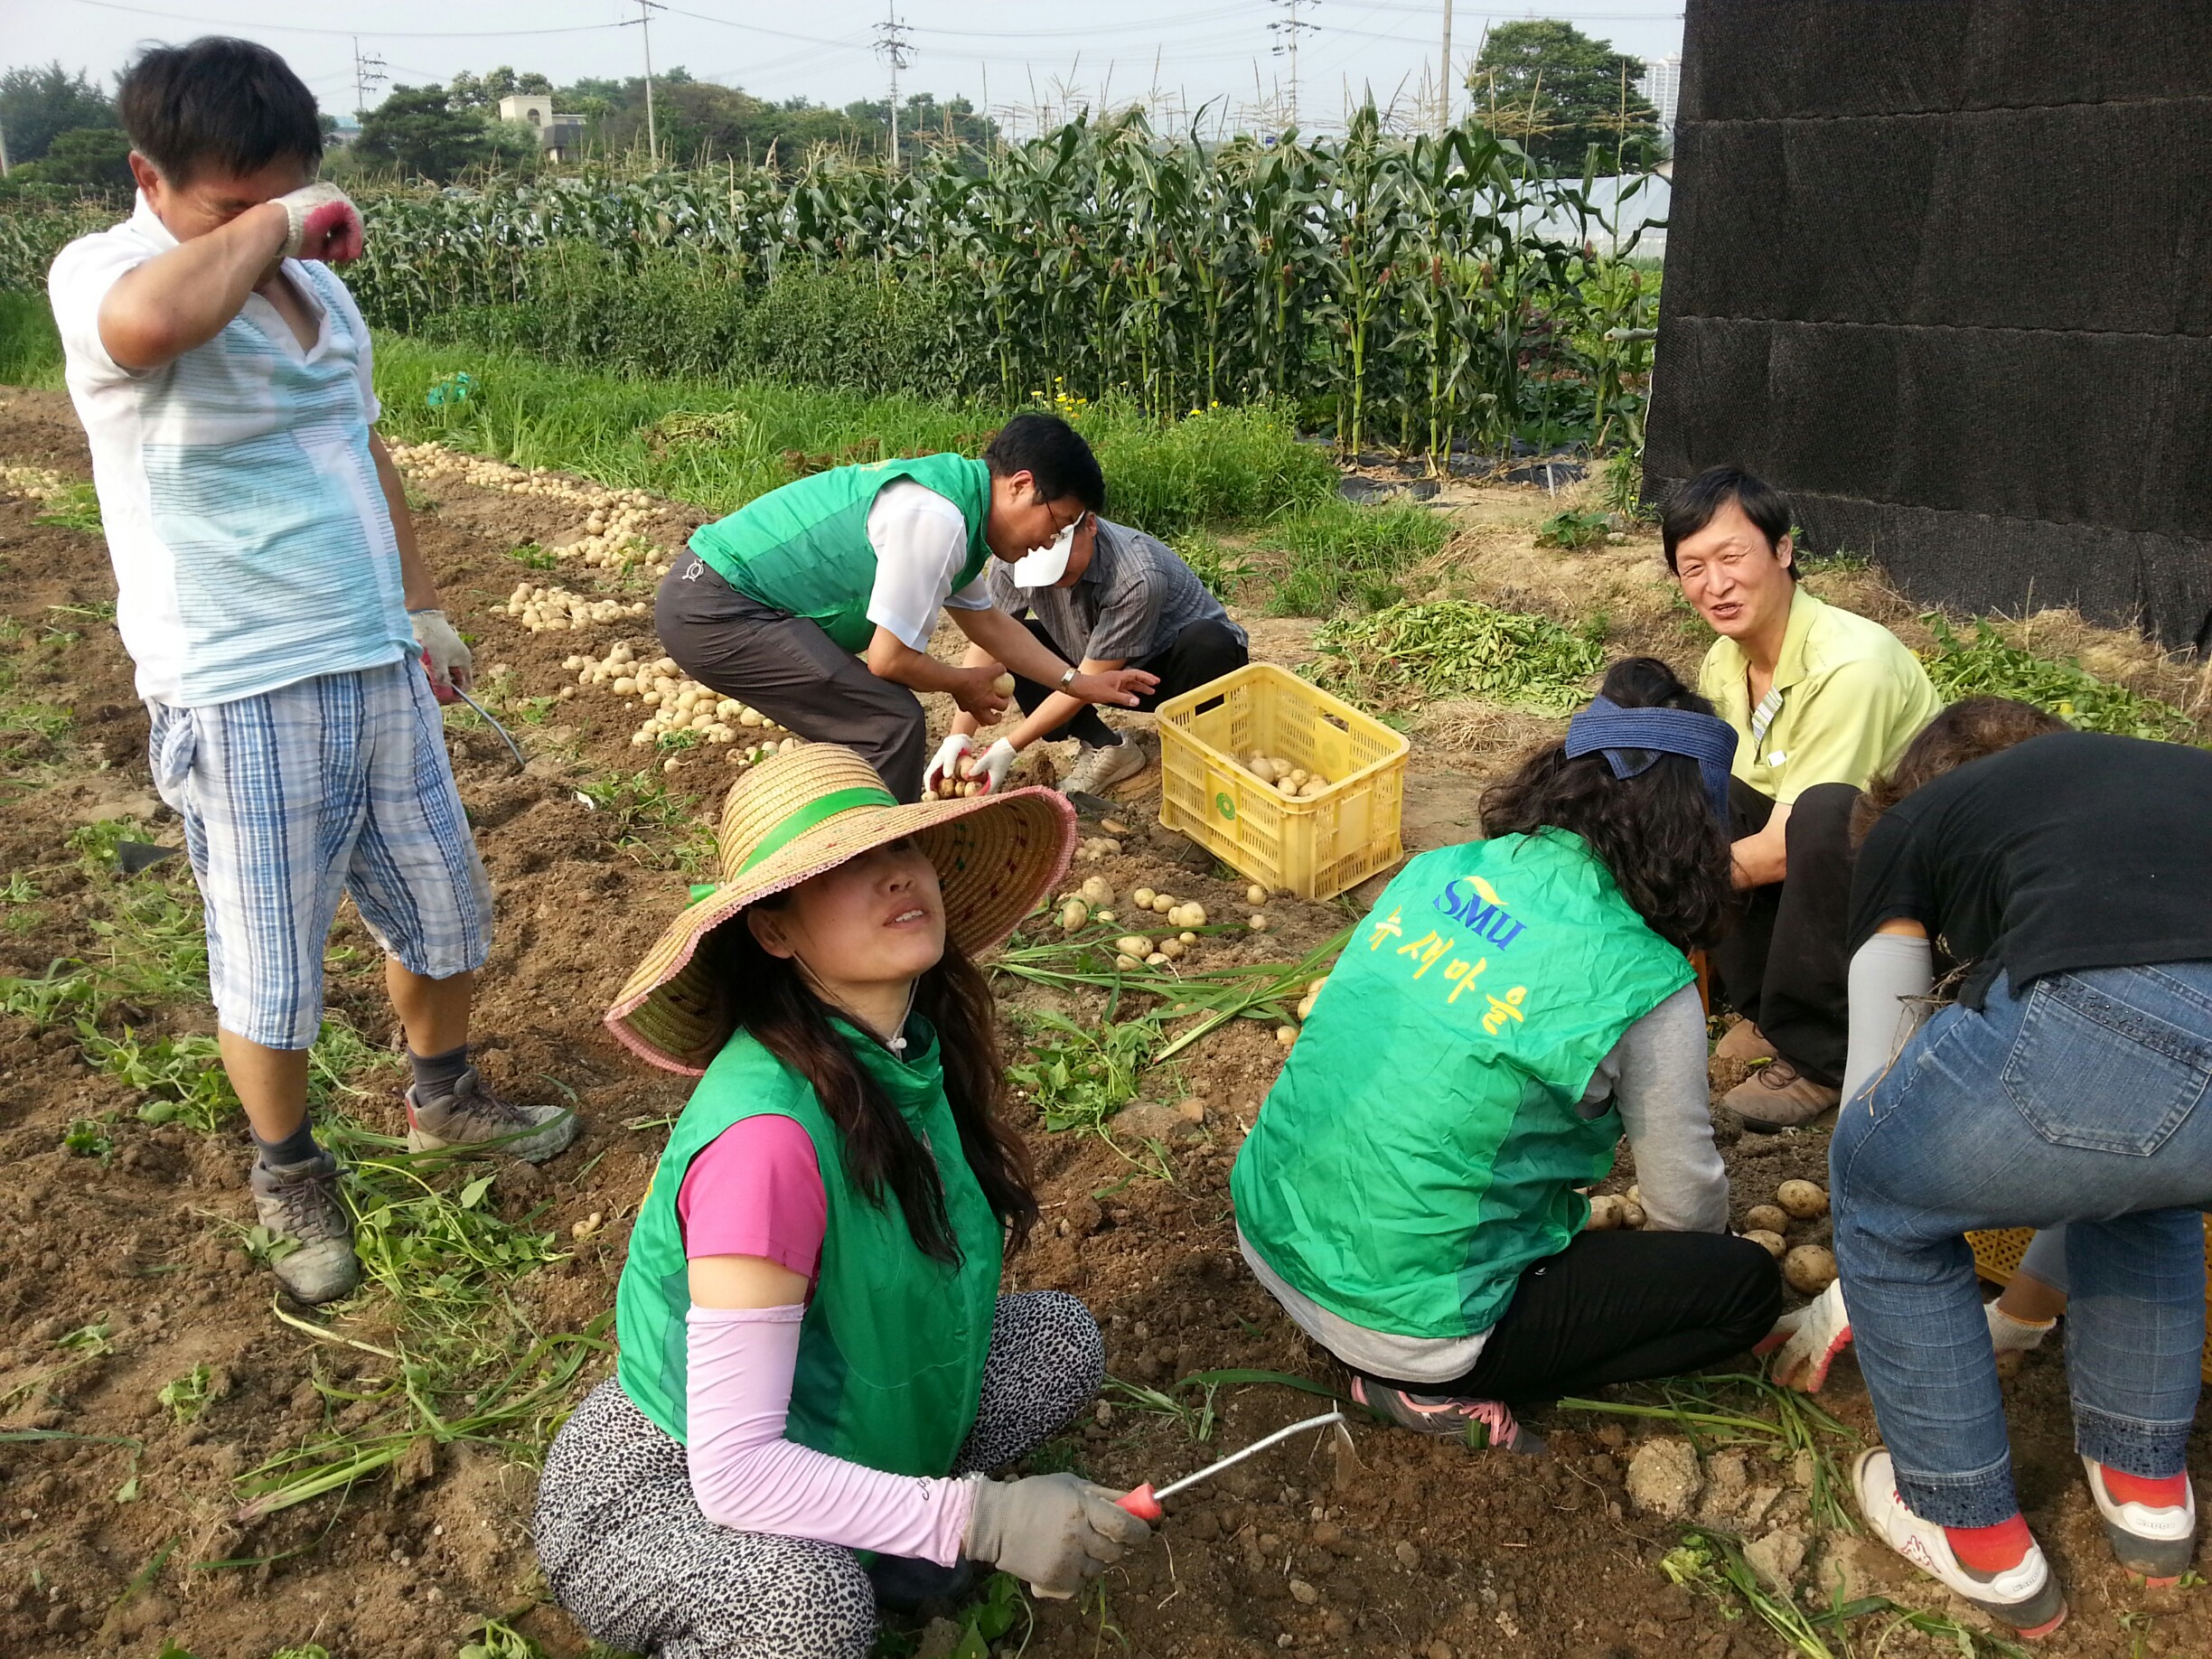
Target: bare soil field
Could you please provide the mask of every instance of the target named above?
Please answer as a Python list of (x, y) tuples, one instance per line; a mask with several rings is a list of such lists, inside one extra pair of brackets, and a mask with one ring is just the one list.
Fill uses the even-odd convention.
[[(630, 741), (638, 713), (562, 666), (569, 656), (651, 636), (641, 619), (530, 633), (505, 608), (519, 580), (634, 601), (651, 592), (552, 553), (586, 532), (577, 485), (524, 493), (463, 470), (415, 479), (425, 550), (529, 766), (465, 713), (448, 726), (456, 773), (499, 896), (498, 942), (479, 986), (478, 1052), (500, 1086), (530, 1099), (570, 1098), (586, 1120), (577, 1146), (543, 1170), (501, 1162), (470, 1204), (541, 1245), (483, 1296), (485, 1332), (529, 1332), (581, 1360), (514, 1436), (416, 1434), (400, 1455), (271, 1513), (244, 1504), (253, 1470), (289, 1449), (371, 1429), (419, 1324), (379, 1289), (312, 1317), (280, 1304), (253, 1254), (243, 1124), (146, 1120), (147, 1088), (111, 1060), (117, 1040), (178, 1043), (212, 1031), (203, 993), (189, 989), (197, 904), (181, 858), (124, 876), (85, 829), (128, 819), (140, 839), (181, 841), (147, 779), (145, 718), (111, 621), (115, 588), (101, 541), (23, 499), (0, 499), (0, 975), (59, 984), (57, 963), (104, 963), (138, 974), (86, 1022), (64, 999), (0, 1017), (0, 1654), (260, 1659), (311, 1643), (335, 1659), (443, 1659), (462, 1650), (576, 1657), (595, 1651), (542, 1590), (526, 1531), (535, 1477), (528, 1450), (613, 1363), (608, 1314), (632, 1218), (684, 1087), (631, 1061), (597, 1024), (605, 1004), (712, 854), (699, 822), (734, 772), (720, 746), (661, 756)], [(1900, 1624), (1900, 1608), (1985, 1625), (1823, 1511), (1814, 1461), (1774, 1438), (1712, 1444), (1673, 1518), (1630, 1498), (1627, 1474), (1642, 1446), (1682, 1429), (1663, 1418), (1559, 1409), (1534, 1414), (1551, 1455), (1519, 1458), (1355, 1423), (1349, 1444), (1287, 1445), (1175, 1500), (1158, 1538), (1077, 1602), (1036, 1602), (996, 1648), (1048, 1658), (1244, 1659), (1287, 1651), (1394, 1659), (1768, 1659), (1791, 1653), (1960, 1654), (1963, 1633)], [(1120, 1485), (1171, 1479), (1322, 1406), (1276, 1382), (1183, 1382), (1194, 1373), (1265, 1370), (1336, 1389), (1343, 1378), (1277, 1311), (1238, 1260), (1226, 1192), (1228, 1167), (1284, 1054), (1270, 1025), (1240, 1020), (1140, 1077), (1137, 1103), (1104, 1134), (1031, 1127), (1046, 1222), (1008, 1269), (1009, 1288), (1062, 1287), (1097, 1312), (1117, 1386), (1036, 1461)], [(2200, 1587), (2145, 1593), (2114, 1566), (2072, 1457), (2060, 1343), (2024, 1364), (2009, 1394), (2026, 1512), (2068, 1586), (2073, 1617), (2042, 1651), (2099, 1657), (2212, 1653), (2212, 1614)], [(1705, 642), (1660, 580), (1651, 537), (1572, 556), (1532, 548), (1542, 491), (1479, 491), (1432, 576), (1449, 591), (1575, 620), (1604, 609), (1614, 651), (1652, 650), (1688, 667)], [(1504, 757), (1559, 723), (1476, 704), (1443, 704), (1416, 723), (1407, 839), (1420, 847), (1472, 834), (1476, 793)], [(1808, 1649), (1660, 1570), (1690, 1526), (1759, 1544), (1806, 1609), (1892, 1597)], [(374, 946), (349, 910), (331, 944), (330, 1006), (361, 1038), (336, 1099), (367, 1131), (401, 1124)], [(1129, 790), (1122, 853), (1074, 873), (1167, 888), (1225, 917), (1246, 913), (1242, 881), (1186, 867), (1156, 826), (1157, 773)], [(89, 477), (81, 433), (59, 394), (0, 391), (0, 464)], [(1722, 1122), (1739, 1216), (1789, 1176), (1826, 1180), (1824, 1129), (1757, 1138)], [(1271, 900), (1270, 932), (1203, 946), (1205, 962), (1296, 961), (1358, 918), (1352, 895), (1329, 904)], [(2103, 651), (2098, 670), (2163, 692), (2179, 673), (2122, 636), (2079, 634), (2064, 649)], [(1817, 585), (1917, 635), (1911, 610), (1863, 572), (1833, 572)], [(1010, 1007), (1100, 1021), (1104, 1002), (1000, 979)], [(1873, 1433), (1856, 1368), (1842, 1362), (1820, 1403), (1853, 1436)], [(894, 1619), (884, 1653), (950, 1654), (953, 1630), (923, 1617)], [(1311, 624), (1252, 618), (1259, 653), (1296, 666)], [(654, 501), (641, 533), (676, 548), (698, 515)], [(1773, 1404), (1747, 1383), (1708, 1382), (1712, 1398), (1773, 1418)], [(1800, 1226), (1792, 1242), (1826, 1242), (1825, 1221)], [(1008, 1063), (1028, 1057), (1008, 1020)]]

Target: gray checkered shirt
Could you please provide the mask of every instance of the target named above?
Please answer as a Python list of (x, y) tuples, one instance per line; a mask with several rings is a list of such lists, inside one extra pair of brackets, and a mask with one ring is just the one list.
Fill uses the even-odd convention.
[(1147, 533), (1101, 518), (1098, 520), (1095, 550), (1089, 567), (1072, 586), (1021, 589), (1013, 583), (1011, 564), (994, 558), (989, 576), (994, 605), (1015, 617), (1032, 611), (1067, 661), (1142, 661), (1166, 650), (1184, 629), (1201, 620), (1218, 617), (1242, 641), (1246, 637), (1191, 569), (1169, 547)]

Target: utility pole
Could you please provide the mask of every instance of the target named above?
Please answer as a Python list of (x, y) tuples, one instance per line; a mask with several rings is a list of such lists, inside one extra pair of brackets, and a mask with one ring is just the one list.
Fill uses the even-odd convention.
[(363, 57), (358, 36), (352, 37), (354, 78), (356, 88), (355, 118), (360, 119), (367, 110), (370, 91), (388, 80), (386, 61), (378, 56)]
[(1453, 7), (1453, 0), (1442, 0), (1441, 73), (1439, 90), (1439, 134), (1448, 131), (1451, 125), (1452, 83), (1452, 51), (1451, 46)]
[(657, 139), (657, 124), (655, 112), (653, 77), (650, 46), (650, 15), (652, 11), (665, 9), (659, 0), (635, 0), (641, 14), (636, 18), (624, 21), (623, 27), (634, 23), (641, 27), (644, 65), (644, 79), (650, 159), (657, 166), (660, 160)]
[(1285, 12), (1285, 20), (1270, 23), (1267, 28), (1283, 37), (1272, 49), (1277, 55), (1287, 55), (1289, 84), (1289, 126), (1296, 128), (1299, 121), (1299, 91), (1298, 61), (1298, 38), (1301, 33), (1313, 31), (1318, 25), (1300, 20), (1298, 10), (1301, 4), (1311, 4), (1313, 0), (1274, 0)]
[(889, 130), (889, 171), (895, 174), (902, 169), (898, 136), (898, 71), (908, 66), (912, 47), (905, 26), (898, 21), (895, 10), (896, 0), (886, 0), (886, 22), (875, 25), (877, 37), (875, 52), (890, 68)]

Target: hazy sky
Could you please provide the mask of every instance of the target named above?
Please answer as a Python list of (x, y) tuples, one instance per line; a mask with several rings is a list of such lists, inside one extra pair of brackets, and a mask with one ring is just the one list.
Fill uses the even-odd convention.
[[(775, 6), (751, 0), (678, 0), (652, 14), (652, 61), (775, 98), (801, 95), (833, 105), (885, 93), (888, 70), (876, 53), (876, 27), (895, 5), (912, 47), (900, 90), (965, 95), (994, 108), (1138, 98), (1153, 89), (1192, 108), (1214, 98), (1244, 113), (1261, 97), (1288, 101), (1289, 61), (1279, 52), (1289, 0), (1104, 0), (1065, 9), (1029, 0), (819, 0)], [(615, 21), (638, 14), (634, 0), (362, 0), (321, 6), (259, 0), (0, 0), (0, 53), (8, 66), (57, 60), (106, 80), (140, 43), (221, 32), (263, 41), (285, 53), (328, 110), (343, 115), (354, 107), (354, 34), (364, 55), (382, 57), (391, 80), (418, 84), (504, 63), (566, 83), (583, 77), (634, 75), (642, 66), (639, 29)], [(1441, 0), (1298, 0), (1300, 115), (1306, 126), (1332, 126), (1368, 86), (1380, 105), (1429, 95), (1440, 44)], [(1623, 51), (1650, 59), (1680, 51), (1680, 0), (1582, 0), (1581, 6), (1487, 10), (1476, 0), (1454, 7), (1453, 58), (1464, 70), (1487, 23), (1532, 16), (1565, 17)]]

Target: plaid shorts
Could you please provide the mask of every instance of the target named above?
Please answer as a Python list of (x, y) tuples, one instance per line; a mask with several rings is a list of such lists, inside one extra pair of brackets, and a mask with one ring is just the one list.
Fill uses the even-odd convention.
[(204, 902), (212, 999), (222, 1028), (272, 1049), (307, 1049), (322, 1024), (324, 948), (342, 898), (348, 894), (387, 952), (415, 974), (439, 979), (480, 967), (489, 951), (492, 893), (452, 777), (438, 708), (418, 665), (406, 659), (383, 667), (323, 676), (236, 701), (188, 709), (150, 701), (152, 764), (156, 790), (183, 820), (190, 859)]

